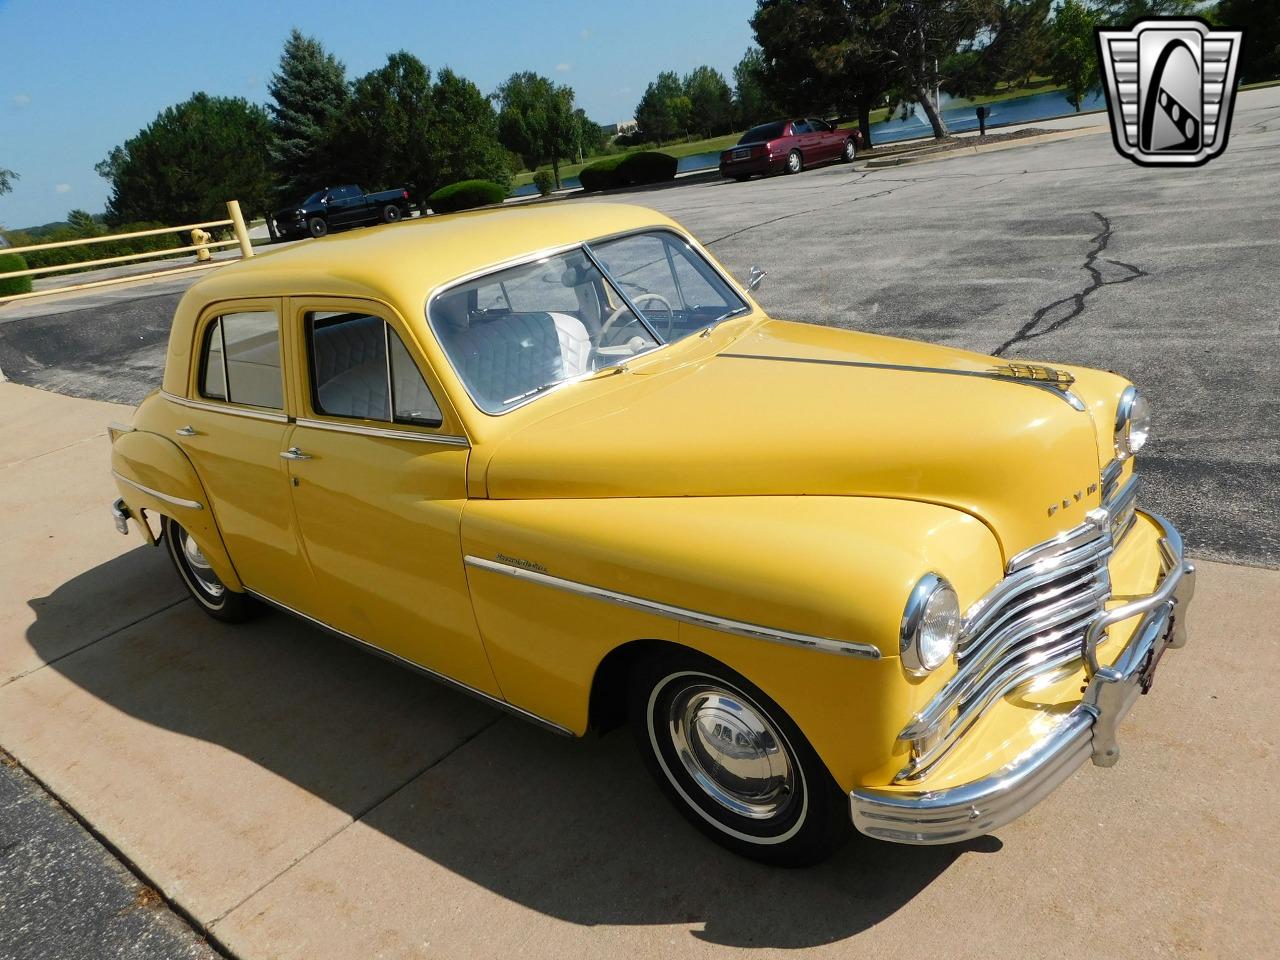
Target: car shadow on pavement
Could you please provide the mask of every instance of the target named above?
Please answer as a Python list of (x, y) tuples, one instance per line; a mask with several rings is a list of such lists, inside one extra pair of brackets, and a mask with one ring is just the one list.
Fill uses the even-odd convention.
[[(150, 725), (220, 745), (356, 817), (409, 850), (509, 900), (561, 920), (583, 925), (701, 924), (692, 935), (715, 944), (783, 949), (829, 944), (849, 937), (893, 915), (963, 855), (1000, 850), (993, 836), (956, 847), (911, 847), (878, 843), (859, 837), (825, 864), (806, 870), (771, 869), (743, 860), (713, 845), (671, 809), (645, 772), (626, 731), (575, 741), (556, 737), (338, 640), (299, 620), (272, 612), (239, 627), (216, 623), (185, 600), (47, 666), (113, 708)], [(156, 570), (149, 548), (143, 546), (75, 577), (31, 604), (38, 617), (26, 634), (37, 653), (61, 641), (68, 609), (83, 610), (86, 595), (153, 590)], [(85, 729), (76, 749), (95, 750), (95, 730)], [(432, 755), (419, 755), (426, 740), (436, 742)]]

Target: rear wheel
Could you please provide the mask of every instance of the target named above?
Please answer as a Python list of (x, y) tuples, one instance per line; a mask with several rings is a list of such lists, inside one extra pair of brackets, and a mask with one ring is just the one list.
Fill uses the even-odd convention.
[(308, 228), (311, 236), (317, 238), (325, 236), (329, 230), (327, 222), (324, 218), (318, 217), (313, 217), (308, 222)]
[(257, 611), (256, 602), (249, 595), (229, 590), (213, 570), (198, 544), (180, 524), (168, 517), (162, 517), (162, 526), (164, 539), (170, 556), (180, 576), (194, 599), (211, 617), (226, 622), (240, 622), (249, 618)]
[(787, 160), (786, 169), (787, 174), (798, 174), (803, 168), (803, 164), (801, 155), (799, 151), (794, 150), (789, 153)]
[(845, 798), (806, 739), (782, 709), (751, 683), (721, 663), (690, 651), (664, 654), (639, 666), (630, 679), (629, 704), (633, 731), (647, 767), (669, 800), (696, 826), (716, 842), (746, 857), (777, 865), (800, 866), (818, 862), (833, 853), (852, 832)]
[(399, 206), (393, 204), (389, 204), (383, 208), (381, 218), (384, 223), (393, 223), (402, 220), (403, 212)]

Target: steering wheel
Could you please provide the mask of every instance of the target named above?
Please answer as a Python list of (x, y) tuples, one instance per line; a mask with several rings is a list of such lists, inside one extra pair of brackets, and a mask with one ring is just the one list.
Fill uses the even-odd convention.
[[(639, 306), (640, 301), (655, 300), (661, 303), (668, 313), (664, 339), (669, 340), (674, 318), (674, 310), (666, 299), (656, 293), (644, 292), (633, 297), (632, 302)], [(614, 310), (601, 326), (599, 340), (602, 345), (606, 345), (606, 337), (612, 330), (614, 326), (623, 315), (630, 313), (629, 307), (624, 304)], [(623, 323), (619, 329), (623, 329), (632, 324), (640, 322), (639, 318), (631, 314), (630, 319)]]

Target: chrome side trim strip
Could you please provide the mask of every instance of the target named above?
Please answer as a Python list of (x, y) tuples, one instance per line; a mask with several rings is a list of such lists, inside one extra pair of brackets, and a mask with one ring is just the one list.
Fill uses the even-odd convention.
[(148, 486), (144, 486), (136, 480), (132, 480), (117, 469), (110, 472), (116, 480), (120, 480), (137, 489), (167, 503), (172, 503), (174, 507), (185, 507), (189, 509), (205, 509), (205, 504), (196, 500), (185, 500), (181, 497), (175, 497), (167, 493), (161, 493), (157, 490), (153, 490)]
[(112, 420), (108, 423), (107, 428), (110, 434), (125, 434), (135, 432), (136, 428), (131, 425)]
[(976, 371), (863, 361), (856, 361), (815, 358), (729, 353), (720, 353), (721, 358), (817, 364), (906, 372), (938, 374), (978, 378), (1020, 385), (1044, 390), (1061, 399), (1079, 412), (1085, 412), (1086, 406), (1072, 391), (1039, 382), (1020, 379), (989, 371)]
[(359, 435), (465, 447), (469, 447), (469, 441), (465, 437), (449, 435), (426, 434), (389, 428), (371, 427), (363, 425), (345, 424), (299, 417), (294, 421), (297, 426)]
[(194, 409), (221, 413), (253, 419), (281, 423), (289, 423), (289, 417), (283, 413), (278, 413), (262, 410), (256, 410), (239, 407), (224, 403), (214, 403), (190, 399), (178, 396), (162, 390), (161, 394), (165, 399), (182, 406)]
[(470, 555), (464, 557), (467, 565), (512, 577), (698, 626), (749, 638), (789, 644), (825, 652), (878, 660), (882, 656), (878, 648), (869, 644), (837, 640), (742, 622), (617, 592), (504, 563)]
[(246, 592), (265, 603), (305, 621), (339, 638), (352, 643), (398, 665), (402, 666), (451, 688), (474, 697), (500, 709), (563, 736), (572, 737), (576, 736), (571, 730), (485, 692), (423, 666), (330, 625), (316, 618), (247, 587)]
[(119, 480), (145, 493), (170, 504), (196, 510), (203, 510), (204, 506), (199, 502), (169, 495), (144, 485), (123, 475), (114, 469), (111, 474)]

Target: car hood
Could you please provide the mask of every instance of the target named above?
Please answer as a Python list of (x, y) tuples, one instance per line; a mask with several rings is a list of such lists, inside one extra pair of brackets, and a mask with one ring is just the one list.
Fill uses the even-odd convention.
[[(617, 389), (529, 424), (500, 445), (490, 461), (486, 476), (488, 496), (503, 499), (696, 496), (831, 495), (910, 499), (946, 505), (981, 518), (995, 532), (1007, 557), (1083, 521), (1100, 500), (1100, 441), (1093, 419), (1109, 398), (1077, 400), (1052, 386), (1024, 382), (993, 372), (1003, 361), (946, 347), (802, 324), (767, 321), (710, 356), (657, 370), (623, 375)], [(1114, 395), (1124, 381), (1098, 372), (1090, 382), (1072, 385)]]

